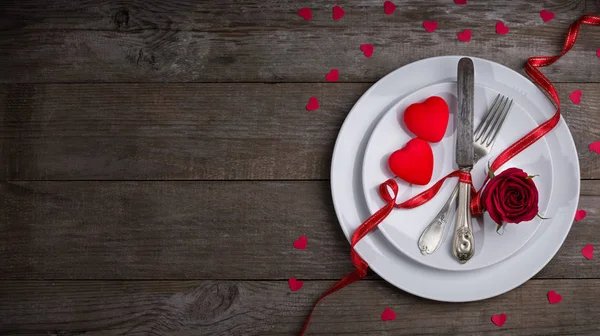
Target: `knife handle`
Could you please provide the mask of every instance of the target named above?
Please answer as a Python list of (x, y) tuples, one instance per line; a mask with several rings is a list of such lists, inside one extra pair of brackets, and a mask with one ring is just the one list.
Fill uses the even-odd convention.
[(459, 183), (458, 202), (456, 225), (453, 237), (453, 243), (452, 250), (453, 254), (458, 260), (462, 264), (466, 263), (474, 254), (474, 238), (473, 234), (470, 208), (471, 198), (471, 187), (468, 183)]

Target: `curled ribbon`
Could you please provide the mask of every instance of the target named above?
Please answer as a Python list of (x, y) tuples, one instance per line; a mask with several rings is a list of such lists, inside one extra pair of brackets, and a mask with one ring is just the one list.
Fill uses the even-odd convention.
[[(470, 184), (472, 193), (471, 212), (475, 215), (482, 214), (484, 210), (480, 201), (480, 194), (489, 177), (487, 177), (481, 189), (477, 192), (472, 184), (470, 173), (458, 170), (452, 172), (437, 182), (433, 186), (417, 195), (397, 205), (398, 185), (392, 178), (384, 182), (379, 187), (379, 194), (386, 203), (383, 207), (372, 215), (356, 229), (351, 240), (351, 257), (355, 270), (344, 277), (328, 290), (321, 295), (314, 305), (299, 335), (302, 336), (307, 328), (314, 309), (323, 298), (367, 276), (368, 265), (366, 261), (359, 256), (355, 249), (355, 245), (382, 222), (391, 212), (394, 208), (409, 209), (414, 208), (426, 203), (434, 197), (448, 178), (459, 177), (459, 182)], [(490, 167), (490, 171), (495, 171), (515, 156), (548, 133), (557, 125), (560, 119), (560, 100), (554, 86), (537, 68), (551, 65), (568, 52), (575, 44), (581, 24), (600, 26), (600, 15), (584, 15), (572, 24), (569, 28), (562, 51), (558, 56), (541, 56), (529, 58), (525, 66), (525, 73), (550, 96), (557, 110), (553, 116), (517, 141), (497, 156)], [(392, 191), (390, 195), (388, 188)]]

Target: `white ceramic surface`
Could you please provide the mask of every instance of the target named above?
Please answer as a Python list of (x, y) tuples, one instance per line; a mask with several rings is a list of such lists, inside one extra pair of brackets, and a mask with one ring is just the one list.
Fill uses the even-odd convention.
[[(391, 284), (409, 293), (433, 300), (453, 302), (464, 302), (486, 299), (506, 292), (524, 283), (543, 268), (557, 252), (569, 232), (577, 206), (580, 180), (578, 159), (572, 137), (565, 122), (561, 119), (556, 128), (546, 136), (545, 140), (551, 150), (551, 165), (553, 170), (552, 191), (546, 216), (551, 218), (543, 222), (532, 238), (516, 253), (502, 261), (488, 267), (475, 270), (457, 272), (428, 267), (415, 261), (398, 250), (376, 229), (357, 244), (356, 249), (374, 271)], [(405, 66), (387, 75), (370, 88), (359, 100), (348, 114), (336, 140), (331, 167), (331, 187), (334, 206), (341, 227), (348, 240), (357, 227), (370, 215), (362, 190), (362, 171), (364, 151), (370, 135), (381, 116), (401, 98), (424, 87), (437, 83), (456, 81), (456, 66), (461, 56), (441, 56), (422, 60)], [(476, 83), (491, 88), (511, 97), (539, 124), (551, 117), (554, 112), (554, 106), (533, 83), (518, 73), (502, 65), (478, 58), (472, 57), (477, 71)], [(538, 154), (522, 152), (521, 156)]]
[[(421, 254), (417, 246), (418, 238), (423, 230), (437, 214), (448, 198), (458, 180), (455, 178), (446, 182), (437, 196), (427, 203), (414, 209), (399, 209), (394, 211), (379, 225), (379, 229), (397, 248), (410, 257), (423, 264), (441, 269), (461, 271), (476, 269), (489, 266), (507, 258), (519, 250), (534, 234), (543, 220), (537, 217), (531, 221), (518, 224), (507, 225), (500, 236), (496, 230), (497, 225), (489, 216), (473, 217), (473, 223), (475, 242), (475, 256), (465, 264), (460, 264), (451, 253), (452, 237), (455, 215), (447, 225), (444, 244), (433, 254), (425, 256)], [(406, 129), (402, 120), (405, 109), (411, 104), (423, 101), (433, 95), (442, 97), (449, 105), (451, 116), (444, 139), (438, 143), (431, 144), (434, 155), (434, 172), (430, 183), (425, 186), (411, 185), (397, 178), (399, 186), (398, 204), (403, 201), (427, 189), (449, 173), (457, 169), (454, 159), (455, 155), (455, 127), (454, 120), (457, 104), (455, 83), (439, 83), (418, 90), (403, 98), (385, 113), (372, 133), (364, 154), (362, 177), (365, 198), (370, 212), (374, 213), (385, 204), (378, 193), (379, 184), (388, 179), (394, 177), (387, 165), (389, 155), (415, 136)], [(550, 150), (545, 139), (541, 139), (504, 167), (519, 167), (531, 175), (539, 175), (534, 179), (540, 194), (539, 208), (542, 215), (546, 212), (551, 193), (552, 169), (550, 162)], [(491, 153), (481, 159), (471, 172), (477, 190), (483, 184), (487, 171), (487, 167), (500, 152), (536, 126), (536, 124), (526, 111), (518, 104), (513, 104), (511, 111)], [(486, 86), (476, 85), (475, 89), (474, 116), (475, 126), (479, 123), (492, 105), (499, 92)]]

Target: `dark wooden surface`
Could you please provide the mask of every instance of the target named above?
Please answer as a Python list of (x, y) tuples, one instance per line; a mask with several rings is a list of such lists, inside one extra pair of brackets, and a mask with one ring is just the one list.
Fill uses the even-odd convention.
[[(0, 6), (0, 335), (296, 335), (316, 298), (352, 268), (348, 253), (349, 246), (336, 221), (329, 188), (329, 168), (335, 137), (349, 109), (371, 84), (395, 68), (425, 57), (460, 54), (483, 57), (521, 71), (528, 56), (559, 53), (567, 26), (584, 13), (600, 13), (599, 0), (493, 1), (469, 0), (466, 6), (455, 5), (451, 0), (393, 1), (399, 6), (392, 16), (383, 15), (383, 0), (337, 1), (347, 11), (342, 21), (331, 20), (331, 4), (315, 0), (143, 1), (3, 0)], [(556, 83), (563, 105), (563, 113), (575, 140), (581, 165), (581, 207), (588, 212), (587, 218), (574, 224), (562, 248), (549, 264), (531, 280), (511, 292), (489, 300), (462, 304), (447, 304), (420, 299), (392, 287), (374, 274), (326, 299), (316, 310), (308, 335), (600, 335), (600, 270), (597, 259), (585, 260), (580, 251), (587, 243), (600, 247), (600, 157), (586, 147), (600, 138), (600, 59), (595, 56), (600, 40), (600, 29), (584, 27), (575, 49), (545, 72)], [(321, 109), (309, 113), (303, 108), (312, 94), (320, 97)], [(334, 67), (340, 69), (340, 83), (325, 83), (324, 74)], [(294, 250), (291, 243), (302, 234), (309, 238), (307, 251)], [(501, 329), (490, 323), (491, 314), (506, 313), (509, 319)], [(506, 37), (494, 34), (495, 21), (502, 20), (512, 29)], [(291, 276), (304, 280), (304, 288), (291, 293), (286, 281)], [(560, 305), (549, 305), (545, 294), (552, 289), (564, 296)], [(457, 42), (456, 33), (467, 28), (474, 30), (471, 43)], [(358, 48), (363, 42), (375, 45), (374, 57), (365, 59)], [(388, 306), (399, 315), (396, 321), (382, 322), (379, 315)], [(422, 20), (438, 20), (439, 29), (430, 35), (422, 29)], [(306, 22), (295, 13), (301, 7), (312, 7), (314, 19)], [(578, 88), (584, 93), (580, 106), (571, 104), (567, 95)], [(538, 14), (542, 8), (556, 12), (555, 20), (543, 24)]]

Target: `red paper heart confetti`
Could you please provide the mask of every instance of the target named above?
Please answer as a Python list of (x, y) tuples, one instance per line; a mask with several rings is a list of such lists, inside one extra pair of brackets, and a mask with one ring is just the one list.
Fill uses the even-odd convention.
[(493, 315), (491, 318), (492, 322), (499, 327), (502, 327), (505, 323), (507, 319), (507, 318), (506, 314), (502, 313), (502, 314)]
[(326, 74), (325, 79), (330, 82), (337, 82), (339, 78), (339, 73), (338, 69), (333, 69), (328, 73)]
[(393, 2), (389, 1), (385, 1), (384, 4), (384, 12), (386, 15), (390, 15), (395, 11), (397, 7)]
[(293, 242), (293, 244), (294, 248), (304, 250), (302, 249), (306, 249), (308, 240), (306, 236), (302, 236)]
[(442, 140), (445, 134), (449, 119), (449, 108), (445, 100), (437, 96), (433, 96), (420, 103), (415, 103), (408, 106), (405, 111), (403, 117), (405, 124), (410, 131), (418, 137), (429, 142), (438, 142)]
[(508, 34), (509, 32), (509, 28), (505, 26), (505, 25), (503, 22), (499, 21), (496, 24), (496, 33), (501, 35)]
[(471, 30), (467, 29), (457, 34), (459, 40), (463, 42), (468, 42), (471, 40), (472, 34)]
[(433, 165), (434, 161), (432, 149), (427, 141), (417, 138), (410, 140), (403, 148), (396, 151), (391, 154), (388, 160), (388, 164), (390, 169), (396, 176), (409, 183), (419, 185), (425, 185), (430, 182), (433, 172)]
[(313, 96), (311, 97), (310, 98), (308, 103), (306, 106), (306, 110), (311, 111), (312, 111), (316, 110), (320, 108), (319, 102), (317, 98), (318, 97)]
[(342, 7), (336, 5), (336, 6), (333, 7), (332, 12), (333, 20), (339, 20), (344, 16), (345, 12)]
[(574, 219), (576, 221), (580, 221), (584, 219), (587, 215), (586, 211), (581, 209), (579, 210), (577, 210)]
[(595, 141), (589, 145), (589, 150), (598, 153), (596, 154), (600, 154), (600, 141)]
[(396, 317), (396, 313), (393, 310), (389, 308), (385, 308), (381, 315), (381, 319), (382, 321), (386, 321), (395, 320), (397, 316)]
[(290, 288), (292, 291), (296, 291), (302, 288), (303, 284), (303, 282), (294, 278), (291, 278), (288, 280), (288, 284)]
[(431, 32), (430, 33), (434, 31), (438, 28), (438, 23), (434, 21), (424, 21), (423, 26), (427, 32)]
[(465, 5), (467, 2), (467, 0), (454, 0), (454, 3), (460, 5)]
[(572, 92), (571, 92), (569, 96), (571, 100), (574, 104), (580, 104), (582, 93), (580, 90), (576, 90)]
[(596, 52), (596, 56), (600, 58), (600, 47)]
[(550, 304), (556, 304), (562, 301), (562, 296), (554, 291), (555, 290), (552, 290), (547, 293), (548, 300)]
[(582, 255), (587, 259), (590, 260), (594, 258), (594, 253), (593, 255), (594, 247), (594, 246), (590, 244), (587, 244), (581, 251)]
[(369, 44), (362, 44), (360, 47), (360, 49), (363, 53), (365, 57), (370, 58), (372, 55), (374, 51), (374, 49), (373, 45)]
[(552, 20), (553, 18), (554, 20), (555, 15), (553, 12), (545, 10), (541, 10), (540, 12), (540, 16), (544, 22), (547, 22)]
[(298, 11), (298, 15), (304, 18), (304, 20), (308, 21), (312, 19), (312, 12), (310, 8), (302, 8)]

